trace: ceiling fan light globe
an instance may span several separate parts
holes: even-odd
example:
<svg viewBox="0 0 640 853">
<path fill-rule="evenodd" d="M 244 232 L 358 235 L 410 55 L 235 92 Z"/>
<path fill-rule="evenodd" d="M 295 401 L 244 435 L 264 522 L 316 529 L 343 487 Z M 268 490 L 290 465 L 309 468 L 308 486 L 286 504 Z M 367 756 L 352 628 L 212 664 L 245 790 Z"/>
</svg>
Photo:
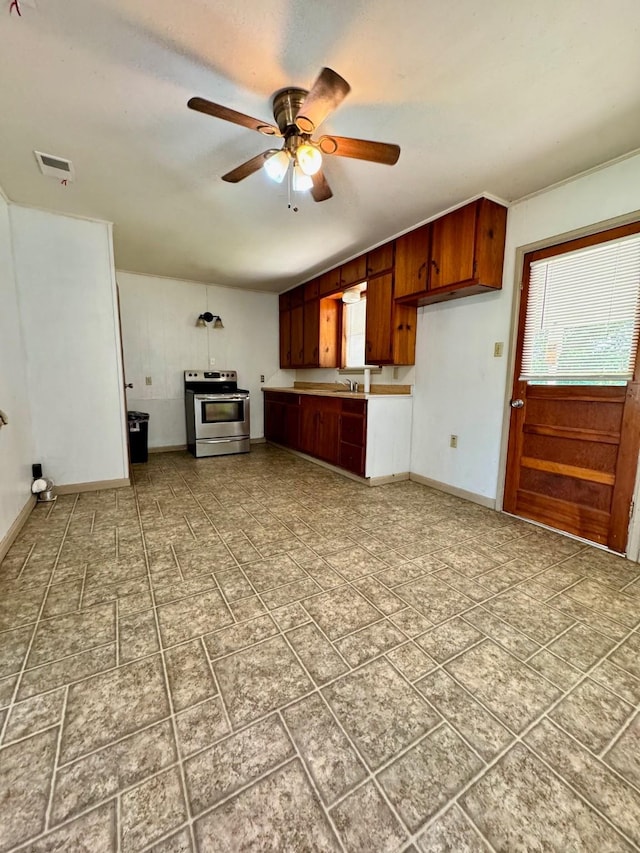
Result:
<svg viewBox="0 0 640 853">
<path fill-rule="evenodd" d="M 293 185 L 292 187 L 294 191 L 299 192 L 307 191 L 311 189 L 313 185 L 313 181 L 311 177 L 303 172 L 300 166 L 296 164 L 293 170 Z"/>
<path fill-rule="evenodd" d="M 319 149 L 308 143 L 303 143 L 298 148 L 296 152 L 296 159 L 299 166 L 303 173 L 308 176 L 312 176 L 318 172 L 322 166 L 322 156 Z"/>
<path fill-rule="evenodd" d="M 288 152 L 284 150 L 280 150 L 266 159 L 264 163 L 264 168 L 268 176 L 277 183 L 281 183 L 286 175 L 289 165 L 290 160 Z"/>
</svg>

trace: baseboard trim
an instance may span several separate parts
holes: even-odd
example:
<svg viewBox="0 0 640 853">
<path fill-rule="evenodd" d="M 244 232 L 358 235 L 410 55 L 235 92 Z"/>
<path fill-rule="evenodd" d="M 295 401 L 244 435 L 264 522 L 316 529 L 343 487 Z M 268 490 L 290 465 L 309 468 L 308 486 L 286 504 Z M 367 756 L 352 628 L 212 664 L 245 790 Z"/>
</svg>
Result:
<svg viewBox="0 0 640 853">
<path fill-rule="evenodd" d="M 184 444 L 178 445 L 172 445 L 152 447 L 147 448 L 150 454 L 158 453 L 175 452 L 186 451 L 188 445 Z"/>
<path fill-rule="evenodd" d="M 409 472 L 402 472 L 394 474 L 368 478 L 368 482 L 370 486 L 378 486 L 396 482 L 409 480 L 411 476 Z"/>
<path fill-rule="evenodd" d="M 450 485 L 412 472 L 409 476 L 409 479 L 418 483 L 429 487 L 461 498 L 488 508 L 494 510 L 496 509 L 496 499 L 485 496 Z"/>
<path fill-rule="evenodd" d="M 276 447 L 300 458 L 304 460 L 312 463 L 359 483 L 363 485 L 370 485 L 368 480 L 336 466 L 300 451 L 291 448 L 271 441 L 267 442 Z"/>
<path fill-rule="evenodd" d="M 35 505 L 36 501 L 35 496 L 30 495 L 27 501 L 9 529 L 0 542 L 0 562 L 2 561 L 23 527 Z"/>
<path fill-rule="evenodd" d="M 265 444 L 267 440 L 263 437 L 258 437 L 256 438 L 252 438 L 250 439 L 250 443 L 251 445 L 258 444 Z"/>
<path fill-rule="evenodd" d="M 82 483 L 60 485 L 55 487 L 56 493 L 61 495 L 103 490 L 109 489 L 129 487 L 131 485 L 129 477 L 120 479 L 97 481 Z"/>
</svg>

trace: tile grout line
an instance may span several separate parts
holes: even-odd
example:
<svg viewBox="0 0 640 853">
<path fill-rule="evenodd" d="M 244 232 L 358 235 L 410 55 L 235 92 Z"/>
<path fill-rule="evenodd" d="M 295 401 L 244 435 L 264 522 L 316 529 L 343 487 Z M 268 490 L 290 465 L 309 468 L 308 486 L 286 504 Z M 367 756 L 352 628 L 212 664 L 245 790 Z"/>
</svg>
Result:
<svg viewBox="0 0 640 853">
<path fill-rule="evenodd" d="M 157 608 L 153 607 L 155 627 L 164 679 L 165 693 L 167 699 L 175 747 L 178 760 L 178 770 L 180 778 L 182 795 L 189 826 L 189 833 L 193 849 L 197 850 L 190 802 L 187 789 L 184 768 L 181 755 L 181 748 L 176 721 L 175 712 L 166 663 L 162 634 L 161 634 Z M 148 554 L 144 537 L 138 497 L 134 486 L 134 496 L 139 526 L 142 536 L 143 553 L 147 571 L 147 579 L 153 596 L 153 589 Z"/>
<path fill-rule="evenodd" d="M 640 710 L 638 704 L 636 703 L 631 712 L 616 734 L 613 736 L 598 754 L 599 758 L 604 759 L 607 753 L 612 750 L 620 739 L 635 721 L 638 717 Z"/>
<path fill-rule="evenodd" d="M 58 724 L 59 728 L 51 778 L 49 795 L 45 814 L 44 823 L 45 831 L 49 830 L 53 804 L 61 751 L 62 738 L 66 714 L 69 691 L 69 684 L 64 689 L 63 701 Z"/>
<path fill-rule="evenodd" d="M 343 853 L 348 853 L 343 842 L 342 837 L 335 824 L 333 817 L 325 806 L 323 799 L 313 778 L 287 725 L 283 715 L 277 710 L 277 715 L 292 746 L 305 776 L 316 798 L 319 806 L 333 832 L 334 835 Z"/>
</svg>

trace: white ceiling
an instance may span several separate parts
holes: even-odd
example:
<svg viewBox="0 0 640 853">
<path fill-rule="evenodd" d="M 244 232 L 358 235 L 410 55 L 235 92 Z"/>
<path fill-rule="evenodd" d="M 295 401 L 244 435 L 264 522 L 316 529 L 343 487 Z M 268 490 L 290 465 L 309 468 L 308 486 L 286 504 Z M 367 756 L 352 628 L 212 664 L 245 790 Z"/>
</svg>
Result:
<svg viewBox="0 0 640 853">
<path fill-rule="evenodd" d="M 14 202 L 114 221 L 116 266 L 128 270 L 277 292 L 484 190 L 509 201 L 640 147 L 640 3 L 636 0 L 538 0 L 534 3 L 498 0 L 225 0 L 21 0 L 22 17 L 8 14 L 9 0 L 2 0 L 0 23 L 0 185 Z M 400 163 L 392 167 L 332 157 L 324 168 L 335 197 L 319 205 L 304 195 L 297 215 L 287 210 L 286 191 L 260 172 L 235 185 L 222 182 L 220 176 L 271 145 L 258 133 L 187 110 L 187 98 L 196 94 L 270 122 L 272 92 L 289 84 L 309 88 L 323 65 L 334 68 L 351 83 L 352 93 L 322 127 L 322 131 L 401 144 Z M 66 187 L 40 174 L 32 152 L 36 149 L 73 160 L 77 182 Z"/>
</svg>

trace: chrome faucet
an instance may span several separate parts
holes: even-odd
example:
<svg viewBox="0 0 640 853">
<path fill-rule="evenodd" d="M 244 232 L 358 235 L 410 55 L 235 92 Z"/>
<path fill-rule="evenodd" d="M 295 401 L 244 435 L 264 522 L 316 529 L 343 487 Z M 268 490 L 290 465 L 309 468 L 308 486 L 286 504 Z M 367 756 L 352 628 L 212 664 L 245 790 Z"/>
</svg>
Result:
<svg viewBox="0 0 640 853">
<path fill-rule="evenodd" d="M 351 392 L 357 392 L 358 388 L 358 384 L 356 380 L 346 379 L 344 380 L 340 380 L 339 384 L 344 384 L 348 387 Z"/>
</svg>

